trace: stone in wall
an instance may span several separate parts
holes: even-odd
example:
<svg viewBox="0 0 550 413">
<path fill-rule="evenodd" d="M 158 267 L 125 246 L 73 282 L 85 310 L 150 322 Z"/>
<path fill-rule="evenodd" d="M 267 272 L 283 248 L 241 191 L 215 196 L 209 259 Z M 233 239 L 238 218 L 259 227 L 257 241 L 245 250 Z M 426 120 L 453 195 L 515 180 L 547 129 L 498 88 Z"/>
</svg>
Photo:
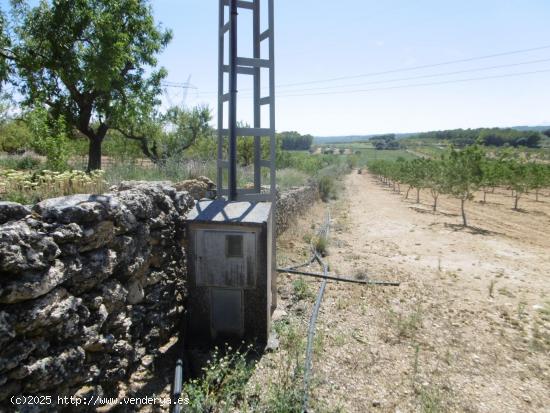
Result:
<svg viewBox="0 0 550 413">
<path fill-rule="evenodd" d="M 194 202 L 189 193 L 177 190 L 168 183 L 125 182 L 107 195 L 77 195 L 46 200 L 31 208 L 14 203 L 0 202 L 0 411 L 13 409 L 8 400 L 14 394 L 72 395 L 93 393 L 116 397 L 118 382 L 128 377 L 144 357 L 154 357 L 159 347 L 178 332 L 185 294 L 185 253 L 181 246 L 185 214 Z"/>
<path fill-rule="evenodd" d="M 313 181 L 309 185 L 291 189 L 287 191 L 277 194 L 276 215 L 276 221 L 277 235 L 279 235 L 287 229 L 288 229 L 297 217 L 305 213 L 319 198 L 318 186 Z"/>
</svg>

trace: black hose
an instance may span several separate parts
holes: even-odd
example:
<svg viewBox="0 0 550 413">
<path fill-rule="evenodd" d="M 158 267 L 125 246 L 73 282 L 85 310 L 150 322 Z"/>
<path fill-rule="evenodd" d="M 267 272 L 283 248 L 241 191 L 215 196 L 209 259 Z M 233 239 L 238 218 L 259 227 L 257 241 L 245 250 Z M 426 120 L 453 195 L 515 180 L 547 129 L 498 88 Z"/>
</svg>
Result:
<svg viewBox="0 0 550 413">
<path fill-rule="evenodd" d="M 303 413 L 307 412 L 309 399 L 309 391 L 312 363 L 313 345 L 316 323 L 321 303 L 328 280 L 325 278 L 321 284 L 316 300 L 310 320 L 308 331 L 304 371 L 304 392 L 302 408 Z M 320 237 L 328 239 L 330 223 L 330 212 L 327 211 L 325 222 L 318 233 Z M 310 263 L 316 260 L 323 269 L 324 276 L 327 276 L 328 270 L 328 266 L 322 259 L 317 251 L 313 249 L 312 252 L 312 259 Z"/>
</svg>

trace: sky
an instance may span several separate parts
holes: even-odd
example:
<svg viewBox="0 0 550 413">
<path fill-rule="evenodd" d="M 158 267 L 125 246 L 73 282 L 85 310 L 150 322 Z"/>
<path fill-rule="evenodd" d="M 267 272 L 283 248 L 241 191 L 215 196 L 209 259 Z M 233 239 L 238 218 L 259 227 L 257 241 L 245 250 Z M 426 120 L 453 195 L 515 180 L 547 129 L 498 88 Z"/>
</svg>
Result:
<svg viewBox="0 0 550 413">
<path fill-rule="evenodd" d="M 550 124 L 550 2 L 546 0 L 346 0 L 336 1 L 314 0 L 275 0 L 276 130 L 295 130 L 320 136 L 422 131 L 455 128 Z M 153 0 L 155 18 L 174 31 L 174 39 L 160 58 L 160 63 L 168 69 L 168 81 L 189 82 L 196 88 L 188 91 L 185 105 L 208 104 L 215 113 L 217 82 L 217 46 L 218 0 Z M 409 70 L 416 67 L 542 47 L 546 48 L 459 63 Z M 239 119 L 251 123 L 249 107 L 251 103 L 243 90 L 239 103 Z M 322 80 L 402 69 L 394 73 L 327 82 Z M 170 102 L 181 103 L 184 90 L 171 88 L 168 92 Z M 246 17 L 242 17 L 240 40 L 251 42 Z M 321 82 L 291 86 L 284 85 L 313 81 Z M 511 76 L 507 75 L 540 71 L 544 72 Z M 480 77 L 485 79 L 453 82 Z"/>
<path fill-rule="evenodd" d="M 291 130 L 323 136 L 413 132 L 457 128 L 550 124 L 550 1 L 546 0 L 291 0 L 275 0 L 276 130 Z M 173 40 L 159 57 L 159 64 L 168 69 L 168 82 L 184 83 L 190 80 L 191 86 L 184 101 L 184 88 L 167 88 L 163 104 L 208 105 L 212 110 L 215 127 L 217 99 L 218 0 L 151 0 L 156 21 L 173 30 Z M 251 20 L 242 12 L 240 19 L 239 45 L 244 55 L 251 44 Z M 238 119 L 252 124 L 250 94 L 243 90 L 239 93 Z M 239 88 L 246 89 L 249 85 L 242 81 Z M 8 0 L 0 0 L 3 7 Z"/>
</svg>

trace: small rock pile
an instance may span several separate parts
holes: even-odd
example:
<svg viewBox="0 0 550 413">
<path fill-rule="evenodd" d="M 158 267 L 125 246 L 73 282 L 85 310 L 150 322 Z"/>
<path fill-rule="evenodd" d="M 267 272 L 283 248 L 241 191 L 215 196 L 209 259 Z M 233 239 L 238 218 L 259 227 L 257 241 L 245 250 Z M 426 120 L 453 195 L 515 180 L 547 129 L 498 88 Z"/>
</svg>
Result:
<svg viewBox="0 0 550 413">
<path fill-rule="evenodd" d="M 185 293 L 185 254 L 181 244 L 185 214 L 194 203 L 192 196 L 163 183 L 125 183 L 111 193 L 103 195 L 76 195 L 46 200 L 30 208 L 16 203 L 0 202 L 0 410 L 14 408 L 9 403 L 10 396 L 16 394 L 75 395 L 82 387 L 101 395 L 116 394 L 117 383 L 127 377 L 144 357 L 154 356 L 157 349 L 178 331 Z"/>
<path fill-rule="evenodd" d="M 187 191 L 194 199 L 199 200 L 205 198 L 216 198 L 216 186 L 213 181 L 208 178 L 204 176 L 201 176 L 196 179 L 187 180 L 173 184 L 177 191 Z"/>
</svg>

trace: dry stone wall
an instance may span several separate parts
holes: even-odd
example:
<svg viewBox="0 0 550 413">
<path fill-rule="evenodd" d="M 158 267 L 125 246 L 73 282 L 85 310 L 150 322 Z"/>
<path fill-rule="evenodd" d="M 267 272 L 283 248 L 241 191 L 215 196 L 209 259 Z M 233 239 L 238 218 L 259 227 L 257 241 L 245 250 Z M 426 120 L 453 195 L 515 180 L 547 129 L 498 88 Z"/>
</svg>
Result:
<svg viewBox="0 0 550 413">
<path fill-rule="evenodd" d="M 151 355 L 177 331 L 183 309 L 185 267 L 184 252 L 181 243 L 184 216 L 193 204 L 192 197 L 164 183 L 127 183 L 105 195 L 77 195 L 46 200 L 30 208 L 16 203 L 0 202 L 0 411 L 13 409 L 9 402 L 10 396 L 16 394 L 72 395 L 84 388 L 101 395 L 116 394 L 116 384 L 128 376 L 144 356 Z"/>
<path fill-rule="evenodd" d="M 319 198 L 319 194 L 318 185 L 313 182 L 306 186 L 294 188 L 278 194 L 276 208 L 276 221 L 277 235 L 279 235 L 287 229 L 295 222 L 296 218 L 305 213 Z"/>
<path fill-rule="evenodd" d="M 180 331 L 185 299 L 185 252 L 182 247 L 184 219 L 195 198 L 216 194 L 213 184 L 205 179 L 173 185 L 169 182 L 124 182 L 105 195 L 76 195 L 46 200 L 32 207 L 10 202 L 0 202 L 0 411 L 12 411 L 14 407 L 9 401 L 11 395 L 93 396 L 116 397 L 118 384 L 135 371 L 141 361 L 155 356 L 159 348 Z M 319 198 L 317 186 L 313 184 L 278 194 L 276 221 L 278 235 L 288 228 L 296 217 L 305 212 Z M 45 407 L 33 411 L 52 410 Z"/>
</svg>

